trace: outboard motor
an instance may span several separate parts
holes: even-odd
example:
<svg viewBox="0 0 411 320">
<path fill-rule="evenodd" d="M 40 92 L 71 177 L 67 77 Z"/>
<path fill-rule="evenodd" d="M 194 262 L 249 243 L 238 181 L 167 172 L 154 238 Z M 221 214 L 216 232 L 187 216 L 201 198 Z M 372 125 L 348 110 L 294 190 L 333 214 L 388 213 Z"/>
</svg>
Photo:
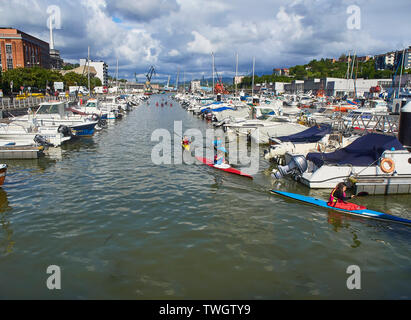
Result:
<svg viewBox="0 0 411 320">
<path fill-rule="evenodd" d="M 64 137 L 73 136 L 72 132 L 70 128 L 64 125 L 60 125 L 58 129 L 58 132 L 63 134 Z"/>
<path fill-rule="evenodd" d="M 305 157 L 301 155 L 295 155 L 297 156 L 293 156 L 289 164 L 285 166 L 278 166 L 278 170 L 273 170 L 273 172 L 272 177 L 276 179 L 280 179 L 287 175 L 294 173 L 298 173 L 302 174 L 303 173 L 307 170 L 308 166 L 308 165 L 307 161 Z"/>
<path fill-rule="evenodd" d="M 48 142 L 46 138 L 40 135 L 36 135 L 33 140 L 35 140 L 33 141 L 39 145 L 46 147 L 53 146 L 52 144 Z"/>
<path fill-rule="evenodd" d="M 91 118 L 92 118 L 92 121 L 99 121 L 100 120 L 100 116 L 96 115 L 98 114 L 93 114 Z"/>
<path fill-rule="evenodd" d="M 98 123 L 98 127 L 99 126 L 102 128 L 107 126 L 107 121 L 105 120 L 100 119 Z"/>
</svg>

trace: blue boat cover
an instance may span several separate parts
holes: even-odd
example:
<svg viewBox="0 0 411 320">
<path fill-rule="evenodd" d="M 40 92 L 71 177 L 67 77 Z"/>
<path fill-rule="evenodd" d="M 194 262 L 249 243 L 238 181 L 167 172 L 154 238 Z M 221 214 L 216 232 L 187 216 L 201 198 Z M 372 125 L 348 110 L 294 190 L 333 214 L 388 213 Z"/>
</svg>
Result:
<svg viewBox="0 0 411 320">
<path fill-rule="evenodd" d="M 366 167 L 371 165 L 381 157 L 384 151 L 393 149 L 398 150 L 404 150 L 402 144 L 398 141 L 396 137 L 381 134 L 371 133 L 359 138 L 345 148 L 336 151 L 332 153 L 309 153 L 306 158 L 314 163 L 318 168 L 325 164 L 347 165 L 360 166 L 364 166 Z"/>
<path fill-rule="evenodd" d="M 221 112 L 225 110 L 235 110 L 235 109 L 228 107 L 223 107 L 212 109 L 208 107 L 203 109 L 202 108 L 201 113 L 217 112 Z"/>
<path fill-rule="evenodd" d="M 227 110 L 235 110 L 234 108 L 226 107 L 222 107 L 220 108 L 213 109 L 210 111 L 215 112 L 221 112 Z"/>
<path fill-rule="evenodd" d="M 329 125 L 321 125 L 319 126 L 314 126 L 302 132 L 292 135 L 276 138 L 284 142 L 302 142 L 311 143 L 320 141 L 324 136 L 331 133 L 333 128 Z"/>
</svg>

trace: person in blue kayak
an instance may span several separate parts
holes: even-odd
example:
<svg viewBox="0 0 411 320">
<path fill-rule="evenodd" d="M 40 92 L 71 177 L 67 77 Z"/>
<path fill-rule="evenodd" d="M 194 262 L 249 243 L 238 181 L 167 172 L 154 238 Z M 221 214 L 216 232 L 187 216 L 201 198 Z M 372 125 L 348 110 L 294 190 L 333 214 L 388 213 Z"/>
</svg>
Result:
<svg viewBox="0 0 411 320">
<path fill-rule="evenodd" d="M 327 204 L 332 207 L 353 211 L 354 210 L 362 210 L 367 208 L 362 206 L 361 206 L 351 203 L 345 202 L 355 197 L 353 194 L 351 197 L 347 197 L 346 193 L 347 187 L 348 186 L 344 183 L 339 183 L 333 190 L 330 195 L 330 198 L 328 203 Z"/>
</svg>

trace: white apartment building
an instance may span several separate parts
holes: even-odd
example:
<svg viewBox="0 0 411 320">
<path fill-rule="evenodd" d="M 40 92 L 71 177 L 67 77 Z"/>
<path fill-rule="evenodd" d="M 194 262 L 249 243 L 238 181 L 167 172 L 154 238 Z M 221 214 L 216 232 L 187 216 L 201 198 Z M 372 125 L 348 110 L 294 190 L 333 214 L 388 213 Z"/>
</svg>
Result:
<svg viewBox="0 0 411 320">
<path fill-rule="evenodd" d="M 108 86 L 108 65 L 103 61 L 94 61 L 90 60 L 90 67 L 94 67 L 97 73 L 96 77 L 100 79 L 102 83 L 103 86 Z M 87 60 L 85 59 L 80 59 L 80 66 L 83 66 L 87 64 Z"/>
<path fill-rule="evenodd" d="M 404 64 L 404 68 L 406 69 L 410 69 L 411 67 L 411 47 L 409 48 L 408 49 L 405 54 Z"/>
<path fill-rule="evenodd" d="M 201 90 L 201 82 L 198 80 L 195 80 L 191 81 L 191 83 L 190 88 L 191 92 L 196 92 Z"/>
</svg>

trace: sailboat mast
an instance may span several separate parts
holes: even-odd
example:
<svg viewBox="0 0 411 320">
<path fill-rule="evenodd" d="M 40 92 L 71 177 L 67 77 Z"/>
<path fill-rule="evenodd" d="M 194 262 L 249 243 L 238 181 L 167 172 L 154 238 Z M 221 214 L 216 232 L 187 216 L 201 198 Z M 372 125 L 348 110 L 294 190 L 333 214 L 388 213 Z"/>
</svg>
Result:
<svg viewBox="0 0 411 320">
<path fill-rule="evenodd" d="M 91 91 L 90 82 L 90 45 L 88 48 L 88 57 L 87 61 L 88 69 L 88 85 L 89 95 Z"/>
<path fill-rule="evenodd" d="M 235 96 L 237 96 L 238 92 L 237 78 L 238 76 L 238 51 L 236 54 L 236 66 L 235 81 L 234 80 L 235 84 Z"/>
<path fill-rule="evenodd" d="M 118 60 L 117 58 L 116 71 L 116 86 L 118 92 Z"/>
<path fill-rule="evenodd" d="M 350 77 L 350 79 L 353 79 L 354 68 L 356 57 L 356 51 L 353 56 L 352 67 Z M 355 87 L 355 82 L 354 85 Z"/>
<path fill-rule="evenodd" d="M 215 80 L 214 76 L 215 68 L 215 59 L 213 51 L 212 54 L 212 71 L 213 85 L 212 90 L 214 96 L 215 93 Z"/>
<path fill-rule="evenodd" d="M 176 81 L 176 92 L 178 92 L 179 80 L 180 69 L 178 69 Z"/>
<path fill-rule="evenodd" d="M 253 57 L 253 65 L 252 80 L 252 96 L 254 96 L 254 86 L 255 70 L 255 57 Z"/>
<path fill-rule="evenodd" d="M 350 68 L 351 56 L 349 51 L 349 54 L 347 62 L 347 68 L 346 77 L 348 81 L 349 78 L 349 72 Z"/>
</svg>

